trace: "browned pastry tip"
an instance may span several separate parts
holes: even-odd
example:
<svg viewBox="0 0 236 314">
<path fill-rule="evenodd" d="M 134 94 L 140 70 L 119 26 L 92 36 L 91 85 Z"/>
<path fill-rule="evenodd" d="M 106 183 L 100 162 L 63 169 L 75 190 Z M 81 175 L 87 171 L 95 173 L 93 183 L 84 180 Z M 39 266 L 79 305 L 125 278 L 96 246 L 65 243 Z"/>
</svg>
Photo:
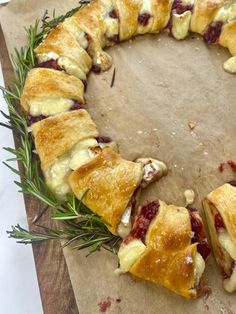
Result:
<svg viewBox="0 0 236 314">
<path fill-rule="evenodd" d="M 32 129 L 35 141 L 35 145 L 41 161 L 41 166 L 44 171 L 54 162 L 61 156 L 69 151 L 75 144 L 84 139 L 89 138 L 96 138 L 98 135 L 97 127 L 86 110 L 83 109 L 59 114 L 53 117 L 48 118 L 39 122 L 33 124 Z"/>
<path fill-rule="evenodd" d="M 120 155 L 109 148 L 104 148 L 101 153 L 90 161 L 73 172 L 69 178 L 69 183 L 73 192 L 74 192 L 78 199 L 81 199 L 86 191 L 87 192 L 83 199 L 84 204 L 94 212 L 104 219 L 104 221 L 108 223 L 108 228 L 113 234 L 117 234 L 117 228 L 120 222 L 121 217 L 127 206 L 135 190 L 140 184 L 143 175 L 142 164 L 133 162 L 123 159 Z"/>
<path fill-rule="evenodd" d="M 30 101 L 38 99 L 63 98 L 77 100 L 84 104 L 84 95 L 83 97 L 84 90 L 84 86 L 81 80 L 73 76 L 70 76 L 62 72 L 56 70 L 43 68 L 34 68 L 28 72 L 25 83 L 20 102 L 25 111 L 29 113 L 30 107 Z"/>
</svg>

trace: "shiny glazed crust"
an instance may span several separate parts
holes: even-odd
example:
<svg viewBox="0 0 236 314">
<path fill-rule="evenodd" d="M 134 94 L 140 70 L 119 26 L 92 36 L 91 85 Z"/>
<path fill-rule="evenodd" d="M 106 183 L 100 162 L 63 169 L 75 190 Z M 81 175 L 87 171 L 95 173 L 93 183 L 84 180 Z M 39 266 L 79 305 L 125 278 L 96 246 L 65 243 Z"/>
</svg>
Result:
<svg viewBox="0 0 236 314">
<path fill-rule="evenodd" d="M 36 55 L 46 53 L 53 52 L 57 54 L 61 57 L 68 57 L 76 63 L 82 71 L 86 74 L 88 73 L 92 65 L 91 59 L 87 53 L 78 43 L 74 36 L 67 31 L 63 24 L 60 24 L 50 32 L 46 38 L 35 50 Z"/>
<path fill-rule="evenodd" d="M 187 298 L 193 298 L 197 296 L 197 291 L 195 287 L 194 262 L 196 253 L 197 243 L 191 245 L 191 228 L 190 217 L 187 209 L 185 208 L 168 205 L 161 201 L 160 202 L 159 212 L 150 226 L 146 238 L 146 242 L 147 248 L 143 254 L 133 265 L 130 270 L 130 273 L 140 278 L 151 281 L 155 283 L 163 286 Z"/>
<path fill-rule="evenodd" d="M 127 205 L 135 190 L 141 182 L 143 174 L 142 164 L 125 160 L 118 154 L 109 148 L 105 148 L 99 155 L 86 164 L 74 171 L 69 178 L 69 183 L 72 190 L 80 200 L 86 191 L 87 192 L 83 199 L 83 203 L 87 205 L 92 211 L 100 216 L 109 224 L 108 229 L 114 234 L 116 234 L 117 227 L 120 222 L 123 213 Z"/>
<path fill-rule="evenodd" d="M 213 21 L 214 17 L 218 10 L 226 1 L 224 0 L 195 0 L 194 9 L 191 20 L 191 24 L 190 28 L 192 32 L 195 32 L 200 34 L 204 34 L 205 30 L 206 30 L 208 25 Z"/>
<path fill-rule="evenodd" d="M 35 141 L 35 146 L 40 158 L 42 170 L 44 171 L 61 156 L 68 152 L 76 143 L 84 139 L 89 138 L 97 137 L 98 135 L 97 127 L 86 110 L 82 109 L 59 114 L 53 117 L 50 117 L 39 122 L 33 124 L 32 129 Z"/>
<path fill-rule="evenodd" d="M 81 101 L 79 102 L 84 103 L 84 99 L 83 95 L 84 91 L 84 86 L 81 80 L 73 76 L 70 76 L 60 71 L 55 70 L 51 69 L 41 68 L 34 68 L 28 72 L 23 91 L 20 102 L 25 111 L 28 112 L 30 108 L 29 103 L 30 100 L 38 99 L 61 98 L 76 100 Z"/>
</svg>

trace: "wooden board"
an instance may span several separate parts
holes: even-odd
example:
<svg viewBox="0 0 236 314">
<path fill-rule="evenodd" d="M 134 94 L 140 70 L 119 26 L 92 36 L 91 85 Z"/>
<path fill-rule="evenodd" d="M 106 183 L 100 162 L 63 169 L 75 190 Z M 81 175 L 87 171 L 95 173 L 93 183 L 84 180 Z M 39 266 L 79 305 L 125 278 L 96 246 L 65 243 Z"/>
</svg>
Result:
<svg viewBox="0 0 236 314">
<path fill-rule="evenodd" d="M 45 314 L 78 314 L 78 310 L 75 299 L 64 256 L 59 241 L 50 241 L 43 243 L 33 245 L 33 251 L 38 279 L 43 308 Z M 1 27 L 0 28 L 0 41 L 1 45 L 0 54 L 0 59 L 3 70 L 3 73 L 6 87 L 10 85 L 13 74 L 13 69 L 9 57 Z M 32 229 L 32 221 L 37 213 L 43 208 L 39 201 L 31 197 L 25 197 L 25 204 L 27 213 L 29 228 Z M 49 227 L 53 227 L 53 223 L 50 219 L 48 214 L 40 220 L 40 225 L 45 225 Z"/>
</svg>

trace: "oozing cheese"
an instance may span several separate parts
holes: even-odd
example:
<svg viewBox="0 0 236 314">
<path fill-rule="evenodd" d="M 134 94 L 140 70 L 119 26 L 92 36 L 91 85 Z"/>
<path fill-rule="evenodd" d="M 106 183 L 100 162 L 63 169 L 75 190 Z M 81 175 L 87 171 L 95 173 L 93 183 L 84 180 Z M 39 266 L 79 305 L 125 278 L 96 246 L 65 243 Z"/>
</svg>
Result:
<svg viewBox="0 0 236 314">
<path fill-rule="evenodd" d="M 80 79 L 85 81 L 86 79 L 86 75 L 81 69 L 77 63 L 73 61 L 68 57 L 61 57 L 55 53 L 53 52 L 48 52 L 50 53 L 45 53 L 39 54 L 38 53 L 37 58 L 40 63 L 42 62 L 45 62 L 52 59 L 55 60 L 57 60 L 57 64 L 69 74 L 77 77 Z"/>
<path fill-rule="evenodd" d="M 195 260 L 195 266 L 194 270 L 195 278 L 195 286 L 197 287 L 199 284 L 201 278 L 203 274 L 205 267 L 205 262 L 202 256 L 197 252 L 196 251 Z"/>
<path fill-rule="evenodd" d="M 86 75 L 75 62 L 73 62 L 70 58 L 66 57 L 60 57 L 57 62 L 58 62 L 58 64 L 61 68 L 65 69 L 68 74 L 73 75 L 84 81 L 86 81 Z"/>
<path fill-rule="evenodd" d="M 150 183 L 157 180 L 161 179 L 162 177 L 166 175 L 168 170 L 166 164 L 161 161 L 155 159 L 149 158 L 140 158 L 135 161 L 143 164 L 144 173 L 142 182 L 141 183 L 141 187 L 145 187 Z"/>
<path fill-rule="evenodd" d="M 107 37 L 111 37 L 115 35 L 119 34 L 119 26 L 118 19 L 111 18 L 108 16 L 107 16 L 104 21 L 106 25 L 106 35 Z"/>
<path fill-rule="evenodd" d="M 123 272 L 128 272 L 132 266 L 136 261 L 144 252 L 146 248 L 146 247 L 141 240 L 134 239 L 126 245 L 123 244 L 120 248 L 118 255 L 120 266 L 120 271 Z"/>
<path fill-rule="evenodd" d="M 122 238 L 126 237 L 130 232 L 131 230 L 131 217 L 132 207 L 130 206 L 128 206 L 124 212 L 122 216 L 120 224 L 118 226 L 117 231 L 118 235 Z"/>
<path fill-rule="evenodd" d="M 230 21 L 235 19 L 236 17 L 236 5 L 235 3 L 233 4 L 227 4 L 218 10 L 218 11 L 214 18 L 214 21 L 219 22 L 217 21 L 221 22 L 226 23 Z"/>
<path fill-rule="evenodd" d="M 224 229 L 219 232 L 219 234 L 218 239 L 223 248 L 226 250 L 233 260 L 236 260 L 236 245 L 232 240 L 229 235 L 229 233 L 225 230 Z"/>
<path fill-rule="evenodd" d="M 144 13 L 148 13 L 151 14 L 152 10 L 152 1 L 150 0 L 143 0 L 142 6 L 140 10 L 140 14 Z"/>
<path fill-rule="evenodd" d="M 225 71 L 226 71 L 233 74 L 236 73 L 236 56 L 232 56 L 234 57 L 229 58 L 224 64 L 223 66 Z"/>
<path fill-rule="evenodd" d="M 71 170 L 74 170 L 89 161 L 89 160 L 95 156 L 89 151 L 89 148 L 94 147 L 98 145 L 97 141 L 93 138 L 89 139 L 86 139 L 76 144 L 69 153 L 61 157 L 45 172 L 45 176 L 47 184 L 49 187 L 55 194 L 57 198 L 62 200 L 65 196 L 70 190 L 69 186 L 65 179 L 68 174 L 69 174 Z"/>
<path fill-rule="evenodd" d="M 184 195 L 186 203 L 186 206 L 189 205 L 193 204 L 195 199 L 195 193 L 192 189 L 188 189 L 184 191 Z"/>
<path fill-rule="evenodd" d="M 29 102 L 30 110 L 30 114 L 33 116 L 40 116 L 38 115 L 50 116 L 55 115 L 59 113 L 68 111 L 73 105 L 73 101 L 69 99 L 61 98 L 51 98 L 47 99 L 34 99 Z"/>
<path fill-rule="evenodd" d="M 223 282 L 223 286 L 226 291 L 230 293 L 234 292 L 235 290 L 236 292 L 236 265 L 233 270 L 233 272 L 230 278 L 224 280 Z"/>
<path fill-rule="evenodd" d="M 76 23 L 76 22 L 73 21 L 73 18 L 67 18 L 63 23 L 69 31 L 73 34 L 80 45 L 83 49 L 87 49 L 88 45 L 88 41 L 85 34 Z"/>
<path fill-rule="evenodd" d="M 178 14 L 174 13 L 172 17 L 172 35 L 178 40 L 184 39 L 188 34 L 189 29 L 190 25 L 191 17 L 192 14 L 191 11 L 187 11 L 182 14 Z"/>
</svg>

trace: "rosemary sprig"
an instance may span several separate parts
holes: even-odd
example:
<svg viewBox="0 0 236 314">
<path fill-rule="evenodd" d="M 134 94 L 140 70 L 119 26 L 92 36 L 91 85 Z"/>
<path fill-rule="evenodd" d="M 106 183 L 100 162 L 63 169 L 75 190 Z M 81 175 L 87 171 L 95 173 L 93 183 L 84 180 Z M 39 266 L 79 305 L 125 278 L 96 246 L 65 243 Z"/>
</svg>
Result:
<svg viewBox="0 0 236 314">
<path fill-rule="evenodd" d="M 26 244 L 55 239 L 66 239 L 64 246 L 72 244 L 75 249 L 90 248 L 90 253 L 104 248 L 112 252 L 116 252 L 118 242 L 120 238 L 111 234 L 107 228 L 106 223 L 99 217 L 93 213 L 80 201 L 76 199 L 74 195 L 69 194 L 65 202 L 60 203 L 49 189 L 42 178 L 38 159 L 33 152 L 34 148 L 33 140 L 27 124 L 27 120 L 18 103 L 22 93 L 27 72 L 36 65 L 34 50 L 47 34 L 53 28 L 66 18 L 71 16 L 89 2 L 80 2 L 80 5 L 63 16 L 56 17 L 54 10 L 52 20 L 46 11 L 40 25 L 39 21 L 35 22 L 34 26 L 30 26 L 26 31 L 28 38 L 28 45 L 19 50 L 15 50 L 15 55 L 12 59 L 15 75 L 11 89 L 0 87 L 9 109 L 9 116 L 1 111 L 4 117 L 8 120 L 8 124 L 1 125 L 12 129 L 16 132 L 19 145 L 17 149 L 6 147 L 4 149 L 14 156 L 3 163 L 16 174 L 21 177 L 21 180 L 14 182 L 20 187 L 20 192 L 37 198 L 47 207 L 51 207 L 51 218 L 60 222 L 60 229 L 54 230 L 41 226 L 42 233 L 35 231 L 30 232 L 26 230 L 19 225 L 13 226 L 11 231 L 8 231 L 9 237 L 19 240 L 16 242 Z M 22 174 L 8 163 L 12 161 L 18 161 L 22 166 L 23 170 Z M 46 211 L 45 209 L 34 219 L 33 223 L 37 223 Z"/>
</svg>

